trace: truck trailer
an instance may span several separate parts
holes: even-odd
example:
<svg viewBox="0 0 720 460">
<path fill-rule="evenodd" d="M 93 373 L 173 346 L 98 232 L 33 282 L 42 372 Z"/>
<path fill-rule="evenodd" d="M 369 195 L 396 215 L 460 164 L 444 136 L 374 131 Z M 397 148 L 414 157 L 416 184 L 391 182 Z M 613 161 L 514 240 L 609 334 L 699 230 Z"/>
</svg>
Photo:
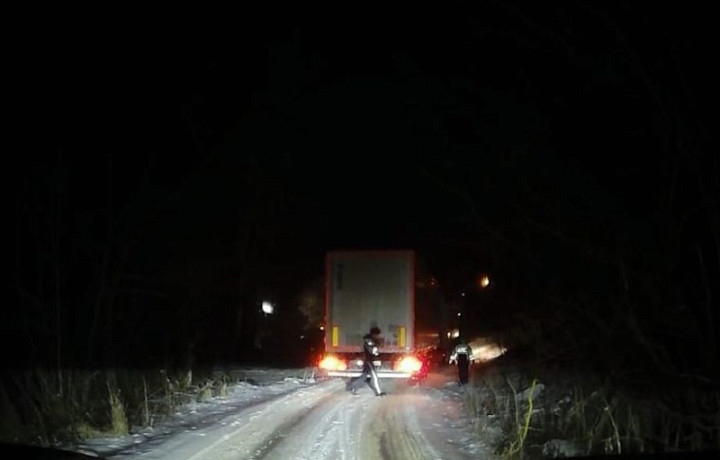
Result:
<svg viewBox="0 0 720 460">
<path fill-rule="evenodd" d="M 362 363 L 362 338 L 373 326 L 381 329 L 380 354 L 374 364 L 380 378 L 396 378 L 417 379 L 424 369 L 423 362 L 415 355 L 415 253 L 410 250 L 359 251 L 333 251 L 326 254 L 325 287 L 324 354 L 318 365 L 321 373 L 334 377 L 352 377 L 361 375 Z"/>
</svg>

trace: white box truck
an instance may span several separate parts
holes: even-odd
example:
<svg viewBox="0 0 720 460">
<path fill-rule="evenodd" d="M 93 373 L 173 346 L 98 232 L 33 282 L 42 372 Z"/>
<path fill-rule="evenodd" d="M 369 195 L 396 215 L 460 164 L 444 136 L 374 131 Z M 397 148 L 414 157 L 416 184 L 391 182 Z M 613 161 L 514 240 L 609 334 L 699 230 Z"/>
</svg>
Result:
<svg viewBox="0 0 720 460">
<path fill-rule="evenodd" d="M 351 377 L 360 375 L 362 367 L 362 337 L 370 331 L 371 327 L 381 328 L 380 355 L 375 363 L 380 378 L 417 378 L 423 371 L 423 363 L 415 355 L 415 253 L 409 250 L 338 251 L 329 252 L 326 257 L 325 282 L 325 352 L 319 363 L 320 372 L 334 377 Z"/>
</svg>

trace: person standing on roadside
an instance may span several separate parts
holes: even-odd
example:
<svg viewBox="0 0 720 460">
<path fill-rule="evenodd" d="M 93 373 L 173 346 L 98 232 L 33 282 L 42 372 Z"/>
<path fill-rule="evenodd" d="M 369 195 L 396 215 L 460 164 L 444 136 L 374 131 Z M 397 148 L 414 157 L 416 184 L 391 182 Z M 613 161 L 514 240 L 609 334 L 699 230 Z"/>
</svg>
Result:
<svg viewBox="0 0 720 460">
<path fill-rule="evenodd" d="M 462 386 L 467 384 L 469 380 L 469 366 L 472 359 L 472 350 L 463 338 L 460 338 L 449 360 L 450 363 L 456 363 L 458 371 L 458 376 L 459 384 Z"/>
</svg>

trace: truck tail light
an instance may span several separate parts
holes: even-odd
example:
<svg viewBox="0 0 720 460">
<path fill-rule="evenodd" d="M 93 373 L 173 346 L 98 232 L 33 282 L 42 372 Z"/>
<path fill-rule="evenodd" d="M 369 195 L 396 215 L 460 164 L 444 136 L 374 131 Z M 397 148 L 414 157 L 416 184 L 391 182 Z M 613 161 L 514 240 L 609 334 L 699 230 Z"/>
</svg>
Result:
<svg viewBox="0 0 720 460">
<path fill-rule="evenodd" d="M 414 356 L 405 356 L 396 363 L 395 370 L 403 372 L 407 372 L 414 373 L 420 371 L 423 363 L 419 359 Z"/>
<path fill-rule="evenodd" d="M 320 361 L 318 366 L 322 369 L 329 370 L 337 370 L 342 371 L 347 370 L 347 363 L 343 361 L 332 355 L 327 355 Z"/>
</svg>

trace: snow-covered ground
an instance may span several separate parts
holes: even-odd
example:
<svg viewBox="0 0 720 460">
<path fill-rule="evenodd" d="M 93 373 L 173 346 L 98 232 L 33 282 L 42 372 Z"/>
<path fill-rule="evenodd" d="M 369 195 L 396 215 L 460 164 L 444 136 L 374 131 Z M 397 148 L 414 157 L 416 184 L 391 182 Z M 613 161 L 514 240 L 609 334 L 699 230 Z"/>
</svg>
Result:
<svg viewBox="0 0 720 460">
<path fill-rule="evenodd" d="M 94 439 L 79 446 L 79 450 L 114 459 L 200 460 L 247 459 L 359 459 L 392 458 L 444 459 L 492 458 L 490 450 L 477 439 L 473 422 L 465 413 L 463 389 L 453 383 L 453 368 L 429 374 L 428 379 L 419 386 L 409 386 L 402 382 L 384 380 L 380 383 L 389 394 L 385 397 L 374 397 L 368 388 L 354 396 L 348 393 L 342 380 L 315 381 L 298 377 L 296 370 L 247 369 L 238 371 L 245 379 L 229 387 L 227 396 L 189 405 L 151 428 L 135 429 L 127 437 Z"/>
</svg>

